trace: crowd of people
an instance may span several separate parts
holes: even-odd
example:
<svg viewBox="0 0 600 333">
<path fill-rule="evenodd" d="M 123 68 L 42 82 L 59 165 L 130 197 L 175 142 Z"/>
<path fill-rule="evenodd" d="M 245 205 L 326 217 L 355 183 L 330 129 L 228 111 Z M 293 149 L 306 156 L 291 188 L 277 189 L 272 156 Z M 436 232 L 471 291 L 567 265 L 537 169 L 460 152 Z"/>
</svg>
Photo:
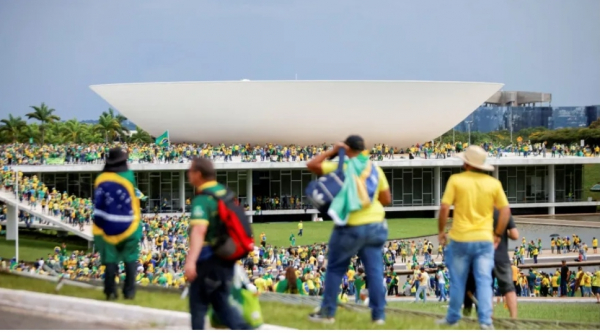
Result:
<svg viewBox="0 0 600 333">
<path fill-rule="evenodd" d="M 263 144 L 235 144 L 231 145 L 219 144 L 172 144 L 165 147 L 154 144 L 137 144 L 118 144 L 129 150 L 129 161 L 137 163 L 183 163 L 194 157 L 200 156 L 226 162 L 233 161 L 233 156 L 244 162 L 287 162 L 306 161 L 326 150 L 331 148 L 332 144 L 308 145 L 284 145 L 271 143 Z M 102 163 L 108 150 L 116 144 L 64 144 L 60 145 L 52 144 L 43 145 L 20 143 L 0 144 L 0 165 L 78 164 L 93 164 Z M 555 144 L 547 146 L 543 143 L 523 142 L 508 146 L 485 142 L 480 144 L 491 156 L 502 157 L 510 153 L 524 157 L 540 155 L 544 157 L 563 157 L 567 156 L 600 157 L 600 149 L 597 145 L 581 147 L 575 144 Z M 444 158 L 451 157 L 467 148 L 469 144 L 461 142 L 450 143 L 438 142 L 429 142 L 422 144 L 416 144 L 409 147 L 401 148 L 381 143 L 374 144 L 369 150 L 372 160 L 378 160 L 401 158 Z"/>
</svg>

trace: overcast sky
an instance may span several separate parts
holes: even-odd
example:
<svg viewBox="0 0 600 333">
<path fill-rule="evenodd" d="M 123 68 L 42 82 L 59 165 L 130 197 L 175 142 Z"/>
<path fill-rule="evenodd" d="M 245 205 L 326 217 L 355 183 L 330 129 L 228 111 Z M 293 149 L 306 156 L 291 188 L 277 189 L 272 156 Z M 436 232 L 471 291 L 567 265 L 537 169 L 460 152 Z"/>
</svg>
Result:
<svg viewBox="0 0 600 333">
<path fill-rule="evenodd" d="M 93 84 L 159 81 L 222 80 L 272 80 L 295 79 L 341 79 L 486 81 L 506 83 L 505 89 L 553 93 L 553 106 L 572 106 L 600 104 L 600 0 L 369 0 L 264 0 L 260 1 L 142 0 L 0 0 L 0 117 L 29 113 L 29 106 L 44 102 L 54 108 L 63 119 L 73 118 L 86 119 L 95 118 L 110 106 L 88 88 Z"/>
</svg>

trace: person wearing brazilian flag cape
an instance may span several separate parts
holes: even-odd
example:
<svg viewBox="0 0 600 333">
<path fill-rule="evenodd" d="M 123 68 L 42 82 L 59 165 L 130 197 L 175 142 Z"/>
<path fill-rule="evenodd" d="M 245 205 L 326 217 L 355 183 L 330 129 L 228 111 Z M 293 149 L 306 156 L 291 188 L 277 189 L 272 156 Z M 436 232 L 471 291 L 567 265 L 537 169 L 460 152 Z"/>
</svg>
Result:
<svg viewBox="0 0 600 333">
<path fill-rule="evenodd" d="M 125 269 L 125 280 L 123 290 L 124 299 L 133 299 L 135 295 L 135 281 L 139 248 L 142 232 L 140 202 L 135 192 L 136 184 L 133 171 L 129 170 L 127 163 L 128 154 L 120 148 L 114 148 L 109 151 L 104 168 L 95 181 L 93 235 L 96 248 L 100 254 L 101 262 L 105 267 L 104 290 L 107 300 L 113 300 L 118 298 L 116 287 L 115 278 L 119 272 L 119 263 L 123 261 Z"/>
</svg>

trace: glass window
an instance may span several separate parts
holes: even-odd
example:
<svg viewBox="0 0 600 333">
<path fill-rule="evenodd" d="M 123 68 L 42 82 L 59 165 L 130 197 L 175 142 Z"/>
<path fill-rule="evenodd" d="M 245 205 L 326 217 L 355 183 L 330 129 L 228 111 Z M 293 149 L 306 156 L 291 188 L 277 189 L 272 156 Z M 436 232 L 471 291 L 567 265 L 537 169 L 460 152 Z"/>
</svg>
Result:
<svg viewBox="0 0 600 333">
<path fill-rule="evenodd" d="M 235 181 L 237 182 L 238 178 L 238 172 L 236 171 L 227 171 L 227 180 L 228 182 Z"/>
<path fill-rule="evenodd" d="M 303 193 L 302 183 L 298 181 L 292 181 L 291 188 L 291 195 L 300 197 Z"/>
<path fill-rule="evenodd" d="M 290 195 L 291 193 L 291 175 L 282 175 L 281 178 L 281 195 Z"/>
<path fill-rule="evenodd" d="M 301 170 L 292 170 L 292 180 L 301 180 L 302 174 Z"/>
<path fill-rule="evenodd" d="M 270 173 L 270 178 L 275 180 L 279 180 L 280 178 L 280 171 L 276 170 L 271 170 Z"/>
<path fill-rule="evenodd" d="M 393 200 L 402 200 L 403 198 L 403 194 L 402 179 L 395 179 L 389 184 L 392 184 L 391 189 Z"/>
</svg>

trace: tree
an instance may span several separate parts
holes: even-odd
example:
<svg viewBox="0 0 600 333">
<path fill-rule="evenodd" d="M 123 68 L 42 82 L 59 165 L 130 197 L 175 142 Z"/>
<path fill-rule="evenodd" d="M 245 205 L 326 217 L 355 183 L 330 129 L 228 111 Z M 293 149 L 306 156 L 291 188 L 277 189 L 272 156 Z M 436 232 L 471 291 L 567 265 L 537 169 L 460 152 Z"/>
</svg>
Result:
<svg viewBox="0 0 600 333">
<path fill-rule="evenodd" d="M 85 125 L 77 121 L 77 119 L 71 119 L 64 123 L 64 125 L 62 128 L 62 135 L 65 139 L 65 141 L 75 143 L 81 143 L 81 136 L 83 132 Z"/>
<path fill-rule="evenodd" d="M 598 119 L 592 122 L 589 127 L 591 129 L 600 129 L 600 118 L 598 118 Z"/>
<path fill-rule="evenodd" d="M 55 109 L 50 108 L 43 103 L 39 107 L 35 106 L 30 106 L 35 111 L 25 115 L 30 119 L 34 119 L 40 121 L 40 127 L 39 127 L 41 134 L 41 144 L 43 145 L 45 141 L 45 131 L 48 124 L 53 123 L 60 120 L 60 116 L 54 115 Z"/>
<path fill-rule="evenodd" d="M 126 134 L 130 131 L 125 127 L 123 126 L 123 122 L 128 120 L 127 119 L 126 117 L 120 114 L 115 112 L 112 108 L 109 108 L 108 111 L 109 112 L 105 111 L 101 114 L 104 115 L 109 116 L 113 118 L 117 121 L 120 126 L 122 130 L 122 134 Z"/>
<path fill-rule="evenodd" d="M 129 142 L 134 143 L 151 143 L 154 141 L 153 140 L 150 134 L 141 128 L 137 126 L 136 127 L 136 132 L 129 137 Z"/>
<path fill-rule="evenodd" d="M 0 131 L 6 133 L 11 139 L 13 143 L 17 141 L 24 128 L 27 126 L 26 122 L 20 117 L 14 117 L 11 113 L 8 118 L 0 120 L 1 125 L 0 127 Z"/>
<path fill-rule="evenodd" d="M 109 113 L 104 112 L 100 117 L 99 121 L 95 128 L 99 130 L 104 134 L 104 138 L 106 143 L 111 140 L 118 136 L 124 137 L 125 133 L 122 126 L 115 117 Z"/>
</svg>

